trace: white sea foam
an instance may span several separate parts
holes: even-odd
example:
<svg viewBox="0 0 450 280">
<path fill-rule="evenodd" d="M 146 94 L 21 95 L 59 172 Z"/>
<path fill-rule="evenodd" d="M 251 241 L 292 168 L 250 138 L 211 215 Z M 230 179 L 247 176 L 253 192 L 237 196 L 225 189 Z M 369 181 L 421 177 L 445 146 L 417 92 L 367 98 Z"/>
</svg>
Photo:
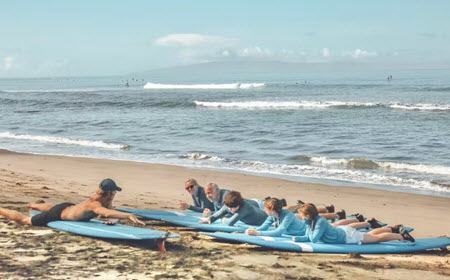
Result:
<svg viewBox="0 0 450 280">
<path fill-rule="evenodd" d="M 254 109 L 282 109 L 311 108 L 315 108 L 344 107 L 369 107 L 378 106 L 378 103 L 366 103 L 354 102 L 332 101 L 326 101 L 322 102 L 318 101 L 254 101 L 232 102 L 215 102 L 193 101 L 198 106 L 206 107 L 225 108 Z"/>
<path fill-rule="evenodd" d="M 311 162 L 320 164 L 324 166 L 339 166 L 337 165 L 352 167 L 358 169 L 373 169 L 394 170 L 410 172 L 414 172 L 435 174 L 450 175 L 450 167 L 437 165 L 425 164 L 404 163 L 398 162 L 389 162 L 377 161 L 359 158 L 344 159 L 340 159 L 323 157 L 309 157 Z"/>
<path fill-rule="evenodd" d="M 390 103 L 363 102 L 341 101 L 250 101 L 228 102 L 217 102 L 195 101 L 194 102 L 197 106 L 215 108 L 225 108 L 248 109 L 315 109 L 338 108 L 358 108 L 382 107 L 405 110 L 430 111 L 450 111 L 450 105 L 422 104 L 404 104 L 396 102 Z"/>
<path fill-rule="evenodd" d="M 393 104 L 387 105 L 391 108 L 396 109 L 408 110 L 425 111 L 450 111 L 450 105 L 446 105 L 428 104 L 420 104 L 422 103 L 414 104 L 413 104 L 391 103 Z"/>
<path fill-rule="evenodd" d="M 295 176 L 302 176 L 314 178 L 327 179 L 345 181 L 360 183 L 399 186 L 431 191 L 450 192 L 450 188 L 448 186 L 424 180 L 400 177 L 395 175 L 395 173 L 389 174 L 381 173 L 375 170 L 353 169 L 320 166 L 285 164 L 274 164 L 257 161 L 232 160 L 221 157 L 214 156 L 199 153 L 195 154 L 188 154 L 181 157 L 185 159 L 194 160 L 194 164 L 203 167 L 246 171 L 248 172 L 280 175 Z M 346 160 L 336 160 L 334 163 L 344 162 Z"/>
<path fill-rule="evenodd" d="M 129 145 L 121 144 L 116 144 L 106 143 L 102 141 L 94 141 L 77 139 L 73 139 L 61 137 L 49 136 L 45 136 L 22 134 L 15 134 L 8 132 L 0 133 L 0 138 L 5 138 L 26 140 L 53 143 L 84 146 L 108 149 L 129 149 L 130 147 Z"/>
<path fill-rule="evenodd" d="M 144 87 L 146 89 L 243 89 L 263 87 L 266 85 L 263 83 L 241 83 L 219 84 L 164 84 L 152 83 L 148 82 Z"/>
</svg>

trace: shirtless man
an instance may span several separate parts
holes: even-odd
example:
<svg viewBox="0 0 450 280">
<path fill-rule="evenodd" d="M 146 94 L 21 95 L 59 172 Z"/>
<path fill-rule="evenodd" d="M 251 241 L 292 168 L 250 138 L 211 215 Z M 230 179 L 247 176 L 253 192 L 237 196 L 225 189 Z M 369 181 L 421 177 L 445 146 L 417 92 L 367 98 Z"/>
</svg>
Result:
<svg viewBox="0 0 450 280">
<path fill-rule="evenodd" d="M 108 179 L 102 180 L 96 193 L 91 197 L 85 201 L 79 204 L 65 203 L 55 205 L 44 203 L 31 203 L 27 205 L 28 207 L 43 212 L 32 217 L 24 215 L 22 213 L 0 207 L 0 215 L 24 225 L 42 226 L 46 226 L 48 222 L 61 220 L 80 221 L 87 221 L 99 215 L 109 218 L 125 218 L 135 223 L 146 225 L 133 214 L 131 214 L 113 210 L 112 202 L 117 191 L 123 190 L 115 184 L 114 180 Z M 108 224 L 114 223 L 116 221 L 109 221 Z"/>
</svg>

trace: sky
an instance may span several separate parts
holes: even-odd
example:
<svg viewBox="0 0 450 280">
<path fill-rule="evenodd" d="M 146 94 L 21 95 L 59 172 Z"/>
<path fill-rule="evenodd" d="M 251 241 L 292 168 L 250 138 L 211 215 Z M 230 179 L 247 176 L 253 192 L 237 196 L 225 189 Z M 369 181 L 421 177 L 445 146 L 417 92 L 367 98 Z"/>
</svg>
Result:
<svg viewBox="0 0 450 280">
<path fill-rule="evenodd" d="M 375 1 L 298 0 L 292 1 L 170 1 L 105 1 L 92 0 L 86 1 L 12 1 L 0 0 L 0 78 L 19 77 L 86 76 L 118 75 L 135 72 L 207 62 L 234 61 L 276 61 L 298 63 L 363 63 L 367 65 L 397 65 L 414 68 L 442 68 L 450 65 L 450 1 L 381 0 Z"/>
</svg>

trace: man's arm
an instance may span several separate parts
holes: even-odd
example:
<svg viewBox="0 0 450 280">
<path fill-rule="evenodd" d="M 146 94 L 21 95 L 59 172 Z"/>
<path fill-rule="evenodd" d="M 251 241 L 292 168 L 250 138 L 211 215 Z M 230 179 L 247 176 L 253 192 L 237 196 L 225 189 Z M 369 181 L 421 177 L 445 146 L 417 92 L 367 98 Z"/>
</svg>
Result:
<svg viewBox="0 0 450 280">
<path fill-rule="evenodd" d="M 103 216 L 107 218 L 125 218 L 135 223 L 139 223 L 143 225 L 145 225 L 145 223 L 144 223 L 138 219 L 135 215 L 128 213 L 118 211 L 114 210 L 108 209 L 102 206 L 100 202 L 96 201 L 95 201 L 88 206 L 89 209 L 99 215 Z"/>
<path fill-rule="evenodd" d="M 197 207 L 197 206 L 190 205 L 188 208 L 189 210 L 197 212 L 203 212 L 205 208 L 201 207 Z"/>
</svg>

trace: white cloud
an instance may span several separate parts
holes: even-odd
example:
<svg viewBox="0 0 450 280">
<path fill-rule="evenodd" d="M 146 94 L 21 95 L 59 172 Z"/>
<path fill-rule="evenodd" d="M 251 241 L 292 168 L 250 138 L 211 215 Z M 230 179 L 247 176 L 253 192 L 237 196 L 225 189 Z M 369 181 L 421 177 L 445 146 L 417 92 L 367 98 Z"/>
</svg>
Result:
<svg viewBox="0 0 450 280">
<path fill-rule="evenodd" d="M 184 33 L 182 34 L 170 34 L 166 36 L 156 39 L 155 44 L 163 46 L 176 46 L 187 47 L 202 46 L 224 44 L 229 44 L 234 42 L 236 40 L 218 36 L 212 36 L 199 34 L 189 33 Z"/>
<path fill-rule="evenodd" d="M 7 71 L 13 68 L 14 64 L 14 58 L 9 56 L 10 57 L 5 57 L 3 60 L 3 67 L 5 71 Z"/>
<path fill-rule="evenodd" d="M 321 53 L 323 57 L 328 57 L 330 56 L 330 52 L 328 48 L 323 48 L 321 51 Z"/>
<path fill-rule="evenodd" d="M 254 47 L 246 48 L 238 52 L 239 56 L 246 57 L 256 57 L 254 58 L 261 57 L 269 57 L 273 56 L 273 54 L 270 50 L 261 48 L 257 46 Z"/>
<path fill-rule="evenodd" d="M 357 49 L 351 52 L 347 52 L 349 55 L 356 59 L 360 58 L 365 57 L 377 56 L 377 53 L 375 52 L 366 51 L 366 50 Z"/>
</svg>

